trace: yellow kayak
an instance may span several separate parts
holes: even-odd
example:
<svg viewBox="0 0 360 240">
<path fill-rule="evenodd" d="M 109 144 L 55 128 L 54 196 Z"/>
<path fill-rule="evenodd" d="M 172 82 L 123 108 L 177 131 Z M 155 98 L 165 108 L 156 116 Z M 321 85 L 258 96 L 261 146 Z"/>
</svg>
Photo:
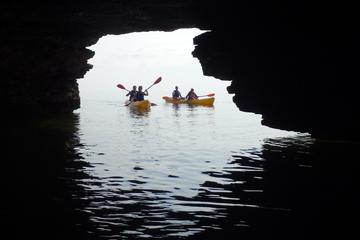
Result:
<svg viewBox="0 0 360 240">
<path fill-rule="evenodd" d="M 151 104 L 149 100 L 144 100 L 142 101 L 136 101 L 134 102 L 126 101 L 125 105 L 131 107 L 136 108 L 142 110 L 150 109 Z"/>
<path fill-rule="evenodd" d="M 193 99 L 189 100 L 183 99 L 174 99 L 171 97 L 164 96 L 163 98 L 167 103 L 180 104 L 187 103 L 185 104 L 195 105 L 212 106 L 215 100 L 215 98 L 214 97 L 198 99 Z"/>
</svg>

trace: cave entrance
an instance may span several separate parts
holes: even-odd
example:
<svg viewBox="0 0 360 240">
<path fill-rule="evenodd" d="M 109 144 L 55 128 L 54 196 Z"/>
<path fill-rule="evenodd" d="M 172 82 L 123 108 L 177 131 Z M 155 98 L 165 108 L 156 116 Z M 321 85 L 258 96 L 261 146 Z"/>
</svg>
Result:
<svg viewBox="0 0 360 240">
<path fill-rule="evenodd" d="M 277 136 L 287 136 L 288 132 L 274 129 L 261 125 L 261 115 L 239 111 L 232 99 L 232 95 L 227 92 L 226 88 L 230 85 L 230 81 L 222 81 L 213 77 L 204 76 L 200 62 L 190 54 L 194 49 L 193 38 L 205 32 L 198 29 L 181 29 L 171 32 L 140 32 L 121 35 L 108 35 L 101 38 L 98 43 L 88 48 L 96 52 L 94 57 L 88 61 L 94 66 L 82 79 L 78 80 L 81 100 L 80 113 L 81 125 L 92 133 L 97 128 L 101 125 L 108 125 L 104 128 L 96 131 L 112 133 L 105 138 L 119 142 L 116 134 L 125 130 L 124 135 L 137 129 L 138 124 L 142 126 L 137 133 L 129 136 L 129 138 L 138 137 L 149 127 L 160 130 L 152 135 L 163 134 L 166 139 L 175 133 L 168 129 L 181 129 L 182 133 L 196 136 L 193 144 L 199 145 L 205 144 L 208 149 L 209 138 L 213 140 L 216 147 L 221 142 L 229 147 L 231 142 L 242 142 L 243 146 L 260 146 L 260 141 L 265 138 Z M 118 88 L 119 83 L 129 90 L 134 86 L 142 85 L 144 90 L 152 85 L 158 77 L 162 77 L 162 81 L 152 86 L 146 99 L 156 105 L 143 115 L 152 117 L 145 118 L 138 122 L 124 104 L 128 99 L 126 90 Z M 197 95 L 204 96 L 215 93 L 215 106 L 209 107 L 200 106 L 196 107 L 185 104 L 166 104 L 162 97 L 170 96 L 176 85 L 184 97 L 190 89 L 194 88 Z M 127 127 L 122 123 L 130 123 Z M 186 145 L 189 141 L 181 142 Z M 181 138 L 188 138 L 185 135 Z"/>
<path fill-rule="evenodd" d="M 191 53 L 194 49 L 193 38 L 205 32 L 195 28 L 189 29 L 181 29 L 171 32 L 142 32 L 119 35 L 108 35 L 103 37 L 94 45 L 88 48 L 95 51 L 95 56 L 88 62 L 95 67 L 87 73 L 84 78 L 78 80 L 82 104 L 89 100 L 101 100 L 123 102 L 127 99 L 125 96 L 127 92 L 116 87 L 119 83 L 128 89 L 135 85 L 141 85 L 145 88 L 149 87 L 159 76 L 163 77 L 161 82 L 149 90 L 149 99 L 154 102 L 159 103 L 163 101 L 161 97 L 170 95 L 176 85 L 184 96 L 193 87 L 198 95 L 206 95 L 210 93 L 215 93 L 217 102 L 225 100 L 231 102 L 232 96 L 227 93 L 226 88 L 231 82 L 222 81 L 209 77 L 203 75 L 201 66 L 197 58 L 194 58 Z"/>
</svg>

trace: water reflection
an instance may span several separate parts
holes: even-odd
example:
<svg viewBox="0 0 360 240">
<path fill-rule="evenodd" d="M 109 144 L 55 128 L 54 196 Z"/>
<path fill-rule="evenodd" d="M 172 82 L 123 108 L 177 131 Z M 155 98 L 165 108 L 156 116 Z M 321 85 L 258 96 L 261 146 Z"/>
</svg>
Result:
<svg viewBox="0 0 360 240">
<path fill-rule="evenodd" d="M 173 114 L 174 112 L 173 116 L 176 117 L 181 117 L 182 115 L 180 109 L 180 105 L 178 104 L 171 104 L 172 110 L 173 108 Z"/>
<path fill-rule="evenodd" d="M 135 107 L 127 107 L 128 110 L 131 117 L 137 118 L 140 117 L 144 117 L 142 116 L 148 117 L 150 114 L 151 109 L 150 108 L 148 109 L 143 109 Z"/>
<path fill-rule="evenodd" d="M 5 185 L 5 195 L 15 197 L 5 215 L 10 225 L 20 229 L 15 235 L 20 237 L 31 236 L 44 237 L 49 235 L 53 239 L 149 239 L 236 239 L 240 237 L 244 239 L 312 239 L 339 234 L 346 236 L 354 233 L 355 224 L 348 215 L 355 217 L 358 209 L 358 169 L 351 160 L 359 144 L 319 142 L 306 135 L 298 135 L 287 138 L 271 138 L 264 141 L 260 148 L 233 149 L 221 160 L 226 163 L 219 167 L 212 155 L 202 154 L 203 160 L 198 156 L 196 161 L 187 155 L 179 159 L 173 154 L 163 153 L 147 156 L 139 152 L 129 153 L 136 155 L 128 163 L 126 154 L 117 154 L 115 162 L 110 162 L 109 152 L 100 152 L 95 146 L 81 141 L 83 132 L 79 128 L 79 116 L 75 114 L 59 120 L 54 119 L 41 124 L 35 136 L 24 134 L 23 151 L 13 155 L 17 160 L 37 156 L 36 161 L 22 161 L 23 165 L 11 166 L 16 172 L 6 175 L 13 180 L 11 184 Z M 134 117 L 132 124 L 138 120 Z"/>
<path fill-rule="evenodd" d="M 318 221 L 323 220 L 316 208 L 312 205 L 317 203 L 319 196 L 317 189 L 318 181 L 314 181 L 314 176 L 319 173 L 314 167 L 313 156 L 314 140 L 307 136 L 301 136 L 293 138 L 267 139 L 264 143 L 262 149 L 241 150 L 232 152 L 225 167 L 219 171 L 202 171 L 204 181 L 198 186 L 193 186 L 193 190 L 198 193 L 192 196 L 182 192 L 187 177 L 180 175 L 163 174 L 162 181 L 158 181 L 155 185 L 148 185 L 151 180 L 151 175 L 146 175 L 141 166 L 134 168 L 134 178 L 126 178 L 115 176 L 104 178 L 89 178 L 85 175 L 75 183 L 87 190 L 79 192 L 79 195 L 74 198 L 87 199 L 88 204 L 81 207 L 81 212 L 90 218 L 93 234 L 98 239 L 143 239 L 147 238 L 172 239 L 217 239 L 221 236 L 231 240 L 240 235 L 244 238 L 253 239 L 270 236 L 281 238 L 291 235 L 292 239 L 311 238 L 311 234 L 320 234 L 322 229 Z M 168 188 L 162 189 L 163 181 L 172 181 L 177 180 L 172 189 Z M 292 233 L 299 228 L 303 229 L 301 233 L 295 236 Z"/>
<path fill-rule="evenodd" d="M 249 218 L 254 213 L 261 215 L 261 209 L 267 208 L 276 211 L 283 211 L 288 210 L 265 201 L 263 196 L 265 188 L 264 179 L 264 161 L 258 152 L 241 152 L 232 155 L 230 160 L 226 167 L 221 172 L 203 172 L 205 181 L 199 186 L 193 186 L 194 191 L 199 192 L 194 196 L 188 196 L 182 192 L 185 176 L 163 174 L 159 181 L 148 185 L 152 176 L 143 172 L 144 167 L 138 166 L 133 168 L 133 177 L 129 178 L 114 176 L 103 178 L 87 178 L 79 179 L 76 183 L 87 190 L 77 193 L 86 195 L 75 197 L 88 200 L 88 204 L 81 209 L 82 213 L 87 214 L 94 228 L 92 233 L 99 238 L 116 238 L 121 236 L 121 239 L 161 238 L 182 237 L 203 233 L 210 229 L 217 230 L 222 229 L 221 219 L 234 220 L 231 224 L 235 227 L 243 228 L 253 224 Z M 166 191 L 160 186 L 168 179 L 177 179 L 177 184 L 171 189 L 165 187 Z M 160 172 L 153 172 L 152 175 L 160 175 Z M 239 212 L 234 217 L 231 212 Z"/>
<path fill-rule="evenodd" d="M 77 179 L 92 178 L 84 171 L 91 166 L 77 153 L 76 148 L 81 146 L 78 130 L 78 124 L 79 116 L 75 114 L 65 114 L 63 115 L 51 116 L 44 119 L 32 118 L 21 118 L 21 125 L 16 119 L 8 127 L 8 131 L 3 132 L 9 143 L 6 148 L 4 163 L 6 164 L 2 173 L 4 179 L 1 183 L 2 195 L 5 202 L 1 212 L 6 223 L 2 230 L 3 238 L 20 239 L 30 238 L 43 239 L 68 239 L 73 238 L 86 239 L 87 233 L 86 228 L 92 227 L 87 215 L 79 214 L 77 209 L 82 207 L 87 202 L 83 199 L 79 198 L 72 199 L 74 195 L 85 195 L 85 188 L 77 184 Z"/>
</svg>

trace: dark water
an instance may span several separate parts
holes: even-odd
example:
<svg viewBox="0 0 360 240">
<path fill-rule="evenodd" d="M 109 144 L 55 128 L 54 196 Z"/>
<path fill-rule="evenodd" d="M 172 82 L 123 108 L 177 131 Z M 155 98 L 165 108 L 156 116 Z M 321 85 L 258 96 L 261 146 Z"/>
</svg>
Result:
<svg viewBox="0 0 360 240">
<path fill-rule="evenodd" d="M 260 126 L 258 116 L 241 113 L 228 120 L 226 103 L 220 103 L 213 108 L 181 106 L 175 109 L 172 105 L 161 105 L 145 113 L 133 112 L 113 102 L 103 103 L 90 103 L 77 112 L 63 116 L 58 116 L 28 123 L 12 122 L 6 132 L 5 157 L 1 183 L 2 195 L 3 239 L 221 239 L 320 239 L 331 236 L 346 239 L 356 233 L 359 198 L 357 155 L 359 145 L 355 143 L 322 141 L 312 138 L 306 134 L 289 133 L 270 129 Z"/>
</svg>

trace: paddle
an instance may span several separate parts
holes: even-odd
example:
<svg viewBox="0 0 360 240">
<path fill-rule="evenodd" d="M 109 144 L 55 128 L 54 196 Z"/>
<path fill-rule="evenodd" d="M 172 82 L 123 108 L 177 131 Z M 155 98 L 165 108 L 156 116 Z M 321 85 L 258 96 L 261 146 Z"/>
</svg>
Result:
<svg viewBox="0 0 360 240">
<path fill-rule="evenodd" d="M 123 89 L 129 92 L 131 92 L 129 90 L 125 88 L 122 84 L 117 84 L 117 87 L 121 89 Z M 131 104 L 132 101 L 131 101 L 127 104 L 124 105 L 127 106 L 130 104 Z"/>
<path fill-rule="evenodd" d="M 117 87 L 121 89 L 123 89 L 129 92 L 131 92 L 129 90 L 125 88 L 122 84 L 117 84 Z"/>
<path fill-rule="evenodd" d="M 158 77 L 154 83 L 143 91 L 145 92 L 146 91 L 156 84 L 158 84 L 160 81 L 161 83 L 162 77 Z M 157 106 L 157 104 L 153 103 L 151 103 L 151 106 Z"/>
<path fill-rule="evenodd" d="M 211 97 L 215 95 L 215 93 L 212 93 L 210 94 L 198 96 L 199 97 Z"/>
<path fill-rule="evenodd" d="M 153 84 L 146 89 L 145 88 L 144 92 L 151 88 L 152 86 L 159 83 L 160 81 L 161 83 L 162 77 L 159 77 Z"/>
</svg>

